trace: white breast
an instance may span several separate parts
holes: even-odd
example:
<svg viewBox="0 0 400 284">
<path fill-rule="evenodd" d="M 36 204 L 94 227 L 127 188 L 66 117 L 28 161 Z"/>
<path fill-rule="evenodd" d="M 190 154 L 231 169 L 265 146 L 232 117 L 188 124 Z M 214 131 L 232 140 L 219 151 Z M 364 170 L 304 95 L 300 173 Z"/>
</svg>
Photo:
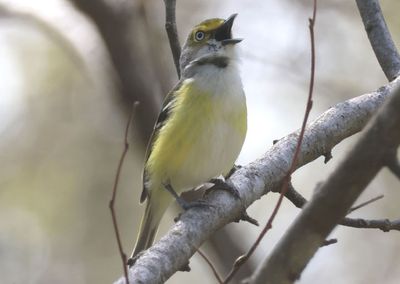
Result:
<svg viewBox="0 0 400 284">
<path fill-rule="evenodd" d="M 221 68 L 211 65 L 206 65 L 198 70 L 195 75 L 191 80 L 202 90 L 209 95 L 213 105 L 211 113 L 205 111 L 204 116 L 198 118 L 205 121 L 208 127 L 200 127 L 187 135 L 186 139 L 190 140 L 193 145 L 192 150 L 188 153 L 178 178 L 176 180 L 176 187 L 182 190 L 197 186 L 202 183 L 222 174 L 226 174 L 232 167 L 239 154 L 243 144 L 245 136 L 245 131 L 239 131 L 237 124 L 238 116 L 246 117 L 246 101 L 240 77 L 236 66 L 232 63 L 225 68 Z"/>
<path fill-rule="evenodd" d="M 206 90 L 210 93 L 223 99 L 228 103 L 232 100 L 232 103 L 237 101 L 241 102 L 244 101 L 245 103 L 245 98 L 242 84 L 238 69 L 235 61 L 232 60 L 226 68 L 220 68 L 213 65 L 205 65 L 198 68 L 196 74 L 193 78 L 196 83 L 202 90 Z"/>
</svg>

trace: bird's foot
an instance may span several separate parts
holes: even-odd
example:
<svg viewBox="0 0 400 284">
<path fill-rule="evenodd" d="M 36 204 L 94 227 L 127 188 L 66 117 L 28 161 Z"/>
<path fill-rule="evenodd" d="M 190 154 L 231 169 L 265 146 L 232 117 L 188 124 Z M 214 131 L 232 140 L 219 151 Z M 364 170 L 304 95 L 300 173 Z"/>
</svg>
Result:
<svg viewBox="0 0 400 284">
<path fill-rule="evenodd" d="M 172 186 L 168 183 L 165 183 L 164 186 L 168 192 L 170 192 L 173 196 L 181 208 L 185 211 L 196 207 L 199 208 L 206 208 L 213 207 L 213 206 L 204 200 L 200 200 L 189 202 L 185 200 L 180 196 L 176 193 Z"/>
<path fill-rule="evenodd" d="M 189 202 L 184 200 L 183 198 L 179 197 L 176 201 L 183 210 L 186 211 L 193 208 L 212 208 L 215 207 L 204 200 L 198 200 Z M 182 213 L 180 213 L 177 217 L 173 218 L 175 223 L 179 221 L 181 217 Z"/>
<path fill-rule="evenodd" d="M 234 188 L 234 187 L 227 183 L 223 180 L 218 178 L 214 178 L 209 181 L 209 182 L 214 184 L 213 186 L 209 188 L 205 191 L 204 196 L 206 196 L 212 192 L 216 190 L 221 190 L 225 191 L 229 193 L 236 199 L 241 199 L 238 190 Z"/>
<path fill-rule="evenodd" d="M 215 178 L 209 181 L 214 184 L 213 186 L 205 191 L 204 195 L 207 195 L 216 190 L 223 190 L 231 194 L 235 199 L 240 200 L 242 200 L 240 196 L 239 191 L 229 184 L 224 181 L 225 180 Z M 256 226 L 260 226 L 257 220 L 253 218 L 248 215 L 246 210 L 244 208 L 242 215 L 234 222 L 245 221 L 246 221 Z"/>
</svg>

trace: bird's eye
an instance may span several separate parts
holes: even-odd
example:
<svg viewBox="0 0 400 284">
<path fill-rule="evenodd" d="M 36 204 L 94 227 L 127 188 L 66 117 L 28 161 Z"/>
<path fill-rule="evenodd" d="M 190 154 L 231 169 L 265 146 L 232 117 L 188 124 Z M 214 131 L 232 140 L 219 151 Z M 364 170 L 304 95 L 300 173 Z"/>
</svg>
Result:
<svg viewBox="0 0 400 284">
<path fill-rule="evenodd" d="M 206 34 L 202 31 L 197 31 L 195 34 L 195 39 L 196 41 L 200 41 L 204 39 L 205 35 Z"/>
</svg>

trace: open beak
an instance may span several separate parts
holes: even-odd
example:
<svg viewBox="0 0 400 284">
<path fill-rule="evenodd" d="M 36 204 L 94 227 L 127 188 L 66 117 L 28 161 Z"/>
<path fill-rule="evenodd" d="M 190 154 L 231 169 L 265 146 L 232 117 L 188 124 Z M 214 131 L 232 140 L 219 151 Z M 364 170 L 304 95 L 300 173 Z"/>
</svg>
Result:
<svg viewBox="0 0 400 284">
<path fill-rule="evenodd" d="M 244 39 L 233 39 L 232 36 L 232 32 L 231 32 L 234 20 L 237 15 L 238 14 L 233 14 L 220 25 L 215 31 L 215 39 L 221 42 L 222 44 L 223 45 L 236 44 L 242 41 Z"/>
</svg>

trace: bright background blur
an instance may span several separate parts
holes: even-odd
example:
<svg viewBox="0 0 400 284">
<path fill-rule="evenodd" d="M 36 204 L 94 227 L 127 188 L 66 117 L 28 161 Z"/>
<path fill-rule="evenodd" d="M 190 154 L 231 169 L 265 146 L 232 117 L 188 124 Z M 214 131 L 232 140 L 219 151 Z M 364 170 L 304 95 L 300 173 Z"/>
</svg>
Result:
<svg viewBox="0 0 400 284">
<path fill-rule="evenodd" d="M 108 205 L 118 160 L 123 148 L 123 133 L 127 117 L 127 103 L 116 92 L 115 75 L 103 42 L 92 22 L 67 1 L 61 0 L 26 1 L 22 0 L 0 0 L 0 283 L 110 283 L 122 274 L 122 270 L 111 221 Z M 227 1 L 177 0 L 177 19 L 181 43 L 192 26 L 204 19 L 212 17 L 227 17 L 235 12 L 239 13 L 234 26 L 234 34 L 245 39 L 241 44 L 241 73 L 248 101 L 249 123 L 248 135 L 238 163 L 245 164 L 262 155 L 271 145 L 273 140 L 284 136 L 300 127 L 308 89 L 310 57 L 308 18 L 311 14 L 311 1 Z M 370 47 L 354 1 L 320 1 L 316 26 L 317 67 L 314 106 L 311 113 L 311 120 L 336 103 L 376 89 L 387 82 Z M 364 230 L 339 227 L 331 234 L 339 243 L 320 249 L 306 269 L 299 283 L 400 283 L 400 236 L 398 232 L 384 233 L 377 230 Z M 129 255 L 134 244 L 143 207 L 138 204 L 141 187 L 143 145 L 138 133 L 132 133 L 130 140 L 131 145 L 122 173 L 116 206 L 124 247 Z M 164 14 L 163 0 L 149 0 L 135 3 L 144 9 L 146 16 L 137 20 L 138 29 L 147 24 L 148 31 L 136 34 L 136 40 L 147 53 L 153 65 L 138 67 L 152 70 L 168 89 L 177 80 L 163 24 Z M 384 193 L 385 199 L 354 212 L 352 216 L 371 218 L 399 218 L 400 182 L 384 169 L 374 180 L 361 197 L 360 202 Z M 358 137 L 352 137 L 333 149 L 333 158 L 326 166 L 321 158 L 294 173 L 294 186 L 308 198 L 318 182 L 324 180 Z M 271 230 L 250 263 L 253 267 L 267 255 L 300 211 L 286 200 Z M 215 283 L 212 273 L 199 256 L 195 255 L 191 261 L 192 272 L 175 274 L 167 283 Z M 244 253 L 262 229 L 244 223 L 227 225 L 230 235 Z M 400 1 L 384 0 L 382 6 L 387 22 L 396 43 L 400 47 Z M 253 205 L 248 212 L 261 223 L 265 223 L 277 198 L 277 194 L 269 194 Z M 166 232 L 176 212 L 171 210 L 162 223 L 161 234 Z"/>
</svg>

